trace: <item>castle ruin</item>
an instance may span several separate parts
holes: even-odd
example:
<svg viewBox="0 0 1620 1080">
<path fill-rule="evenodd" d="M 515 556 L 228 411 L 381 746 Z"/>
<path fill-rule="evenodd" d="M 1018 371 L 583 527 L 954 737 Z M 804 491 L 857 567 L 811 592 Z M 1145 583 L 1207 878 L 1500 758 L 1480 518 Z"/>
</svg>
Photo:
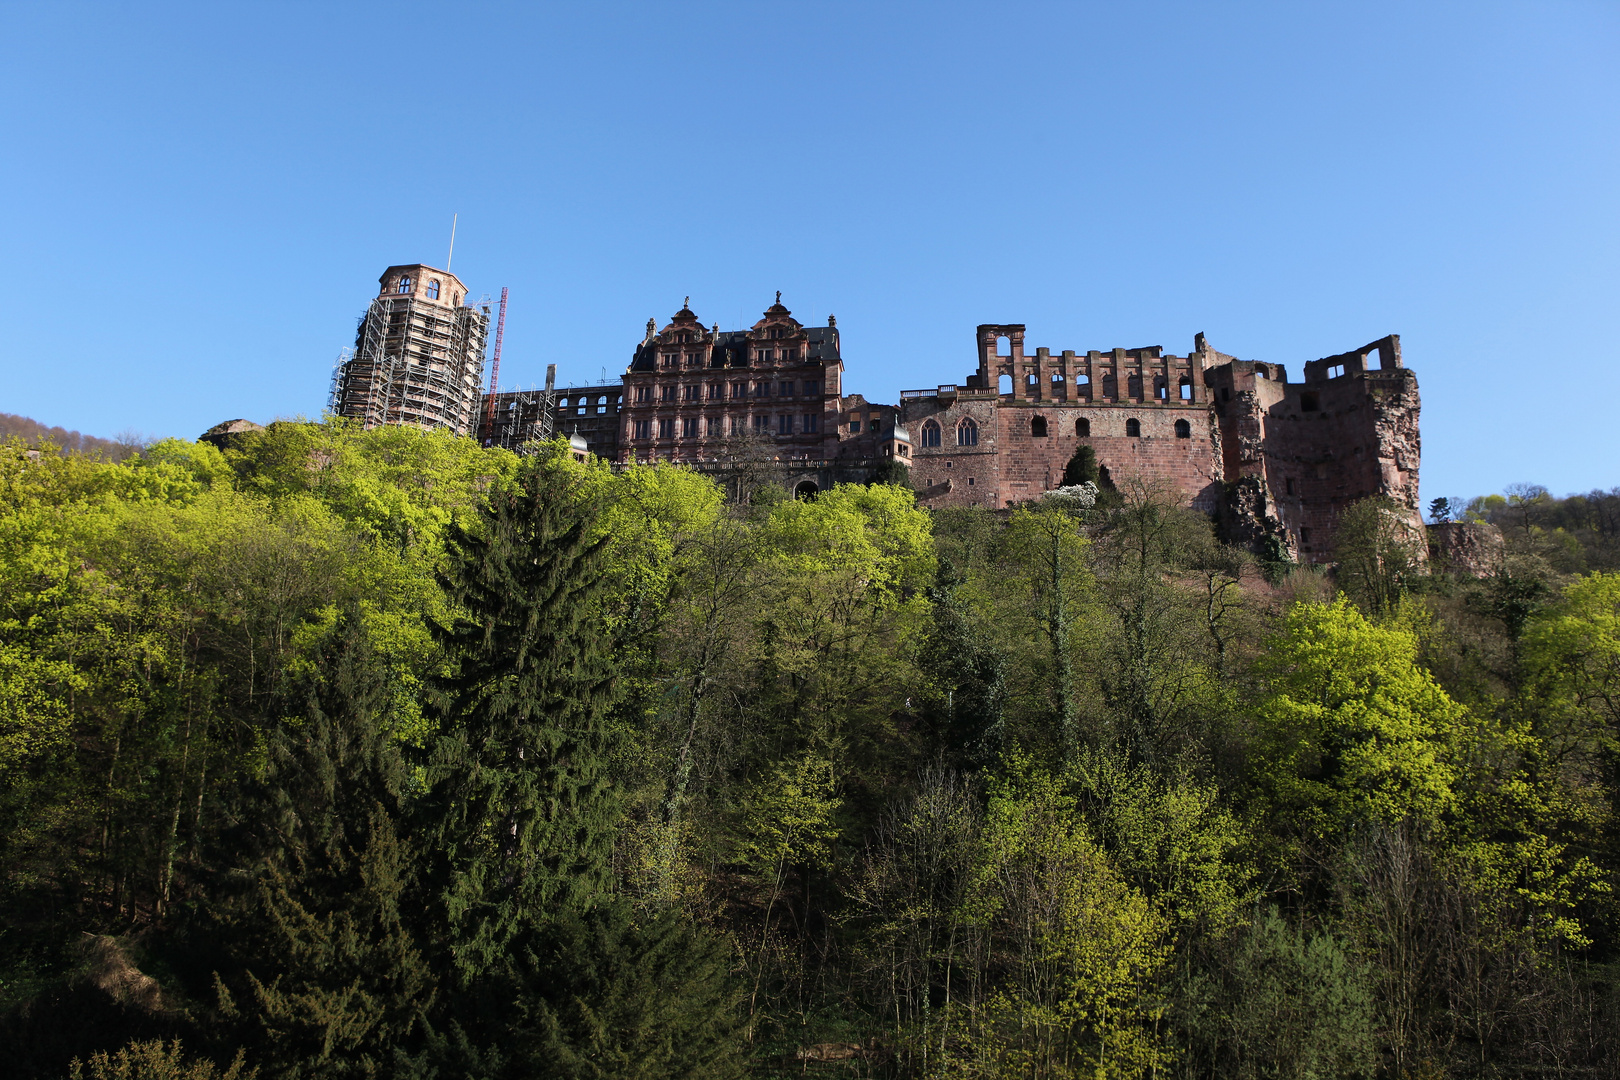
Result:
<svg viewBox="0 0 1620 1080">
<path fill-rule="evenodd" d="M 824 326 L 803 326 L 778 299 L 750 328 L 726 331 L 704 324 L 687 302 L 661 329 L 652 319 L 616 384 L 546 388 L 478 393 L 489 307 L 462 303 L 466 289 L 452 276 L 422 265 L 390 267 L 334 380 L 332 412 L 365 422 L 441 427 L 514 449 L 535 438 L 565 433 L 610 462 L 668 460 L 719 476 L 734 467 L 740 453 L 763 454 L 793 492 L 804 497 L 840 481 L 867 481 L 897 461 L 905 464 L 923 506 L 1007 508 L 1058 486 L 1078 446 L 1091 446 L 1105 483 L 1137 478 L 1170 486 L 1196 507 L 1216 517 L 1226 538 L 1304 562 L 1325 562 L 1340 511 L 1364 497 L 1387 496 L 1422 536 L 1418 491 L 1420 404 L 1416 376 L 1404 366 L 1398 335 L 1303 364 L 1303 382 L 1290 382 L 1283 364 L 1240 359 L 1212 348 L 1200 332 L 1185 357 L 1152 347 L 1027 353 L 1023 324 L 982 324 L 975 330 L 977 368 L 960 383 L 903 392 L 898 404 L 874 403 L 847 391 L 839 330 L 832 315 Z"/>
</svg>

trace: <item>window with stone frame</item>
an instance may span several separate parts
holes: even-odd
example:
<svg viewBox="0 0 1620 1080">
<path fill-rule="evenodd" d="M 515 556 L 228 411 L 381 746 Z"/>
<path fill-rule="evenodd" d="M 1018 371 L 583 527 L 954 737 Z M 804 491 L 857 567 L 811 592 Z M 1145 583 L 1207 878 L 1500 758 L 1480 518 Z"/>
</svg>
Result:
<svg viewBox="0 0 1620 1080">
<path fill-rule="evenodd" d="M 932 418 L 923 423 L 920 433 L 921 437 L 921 445 L 925 448 L 937 447 L 941 445 L 941 428 Z"/>
<path fill-rule="evenodd" d="M 687 417 L 682 419 L 682 435 L 686 438 L 696 438 L 699 434 L 699 417 Z"/>
<path fill-rule="evenodd" d="M 974 446 L 978 444 L 979 433 L 978 426 L 972 418 L 964 418 L 957 426 L 956 442 L 958 446 Z"/>
<path fill-rule="evenodd" d="M 670 439 L 674 437 L 674 418 L 661 418 L 658 422 L 660 439 Z"/>
<path fill-rule="evenodd" d="M 813 434 L 819 432 L 819 414 L 808 413 L 803 415 L 803 422 L 802 429 L 804 433 Z"/>
</svg>

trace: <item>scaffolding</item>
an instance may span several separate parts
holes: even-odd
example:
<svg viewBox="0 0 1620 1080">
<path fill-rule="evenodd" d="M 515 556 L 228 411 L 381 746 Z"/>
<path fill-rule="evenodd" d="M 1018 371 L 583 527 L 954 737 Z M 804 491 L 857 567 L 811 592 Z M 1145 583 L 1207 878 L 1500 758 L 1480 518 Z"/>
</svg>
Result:
<svg viewBox="0 0 1620 1080">
<path fill-rule="evenodd" d="M 417 300 L 413 297 L 380 296 L 374 299 L 357 327 L 356 343 L 347 359 L 340 356 L 340 370 L 334 375 L 331 398 L 332 413 L 357 419 L 368 429 L 391 424 L 448 429 L 460 435 L 472 433 L 478 421 L 484 346 L 489 320 L 487 306 L 471 304 L 457 308 Z"/>
<path fill-rule="evenodd" d="M 500 447 L 521 453 L 528 444 L 546 442 L 552 438 L 556 429 L 557 394 L 555 387 L 555 363 L 547 367 L 547 382 L 544 389 L 514 390 L 489 394 L 489 429 L 483 445 Z"/>
</svg>

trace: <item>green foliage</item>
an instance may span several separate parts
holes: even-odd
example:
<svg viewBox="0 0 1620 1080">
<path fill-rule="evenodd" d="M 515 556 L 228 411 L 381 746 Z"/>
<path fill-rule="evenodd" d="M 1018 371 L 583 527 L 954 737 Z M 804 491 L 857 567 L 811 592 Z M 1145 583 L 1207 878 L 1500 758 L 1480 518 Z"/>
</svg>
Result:
<svg viewBox="0 0 1620 1080">
<path fill-rule="evenodd" d="M 897 457 L 885 459 L 873 472 L 870 483 L 876 485 L 890 485 L 910 489 L 910 466 L 902 459 Z"/>
<path fill-rule="evenodd" d="M 1378 616 L 1393 611 L 1404 593 L 1419 574 L 1426 540 L 1419 526 L 1412 524 L 1409 513 L 1389 499 L 1380 497 L 1361 500 L 1340 513 L 1333 541 L 1337 580 L 1341 588 L 1366 611 Z"/>
<path fill-rule="evenodd" d="M 75 1058 L 69 1074 L 71 1080 L 200 1080 L 254 1080 L 258 1069 L 245 1067 L 240 1052 L 224 1070 L 207 1059 L 188 1058 L 182 1051 L 181 1040 L 175 1039 L 166 1044 L 160 1040 L 132 1043 L 112 1054 L 102 1051 L 91 1055 L 87 1066 Z"/>
<path fill-rule="evenodd" d="M 1210 950 L 1205 966 L 1190 974 L 1178 990 L 1175 1018 L 1187 1038 L 1189 1059 L 1184 1066 L 1190 1074 L 1256 1080 L 1370 1076 L 1377 1062 L 1372 973 L 1343 941 L 1326 934 L 1310 934 L 1271 911 Z"/>
<path fill-rule="evenodd" d="M 274 1076 L 377 1076 L 388 1072 L 395 1048 L 410 1039 L 432 999 L 432 976 L 404 924 L 403 907 L 413 854 L 396 836 L 403 772 L 398 752 L 376 714 L 387 700 L 361 639 L 340 624 L 337 641 L 320 656 L 320 678 L 304 688 L 303 717 L 271 732 L 264 778 L 251 784 L 243 803 L 241 834 L 231 836 L 231 849 L 251 857 L 234 870 L 247 892 L 232 904 L 227 890 L 218 909 L 208 915 L 207 937 L 221 944 L 214 986 L 226 1044 L 252 1047 L 253 1057 Z"/>
<path fill-rule="evenodd" d="M 1077 805 L 1056 778 L 1015 760 L 1008 777 L 994 782 L 989 794 L 973 907 L 992 922 L 1009 975 L 1002 987 L 991 994 L 973 1027 L 968 1075 L 1132 1076 L 1165 1066 L 1171 1058 L 1161 1028 L 1162 1009 L 1150 991 L 1169 959 L 1170 922 L 1148 898 L 1125 882 L 1089 837 Z"/>
<path fill-rule="evenodd" d="M 504 955 L 508 944 L 535 916 L 570 906 L 588 906 L 607 889 L 607 857 L 619 803 L 604 774 L 614 735 L 609 719 L 617 673 L 601 605 L 607 587 L 602 565 L 605 540 L 593 537 L 596 503 L 555 460 L 533 459 L 510 488 L 494 494 L 477 530 L 455 526 L 450 535 L 451 566 L 445 585 L 465 612 L 440 634 L 455 671 L 442 681 L 446 701 L 421 806 L 424 843 L 431 851 L 433 884 L 449 932 L 448 946 L 463 976 L 475 975 Z"/>
<path fill-rule="evenodd" d="M 1331 604 L 1298 604 L 1290 611 L 1262 666 L 1269 678 L 1269 692 L 1260 707 L 1260 781 L 1278 812 L 1305 834 L 1325 834 L 1364 824 L 1412 819 L 1437 822 L 1456 809 L 1456 783 L 1471 719 L 1419 665 L 1416 634 L 1397 625 L 1374 625 L 1343 597 Z"/>
<path fill-rule="evenodd" d="M 564 914 L 526 932 L 470 992 L 454 1035 L 426 1055 L 448 1074 L 552 1080 L 723 1080 L 744 1075 L 737 988 L 724 945 L 669 911 L 639 919 L 625 903 L 608 903 L 589 912 Z"/>
<path fill-rule="evenodd" d="M 1066 464 L 1062 482 L 1063 486 L 1071 486 L 1098 482 L 1099 474 L 1095 451 L 1089 443 L 1079 444 L 1074 453 Z"/>
<path fill-rule="evenodd" d="M 1424 579 L 1406 509 L 1365 503 L 1346 515 L 1337 580 L 1303 569 L 1259 582 L 1253 557 L 1217 543 L 1208 519 L 1122 469 L 1093 507 L 1043 500 L 1015 511 L 921 509 L 905 484 L 845 485 L 794 501 L 761 443 L 721 469 L 728 486 L 668 462 L 614 467 L 550 444 L 520 457 L 440 433 L 284 421 L 216 448 L 170 439 L 118 460 L 0 446 L 0 1038 L 19 1077 L 101 1076 L 210 1076 L 239 1052 L 266 1076 L 728 1076 L 815 1072 L 904 1077 L 1527 1075 L 1553 1061 L 1570 1076 L 1612 1073 L 1616 918 L 1620 499 L 1602 491 L 1558 500 L 1528 485 L 1469 507 L 1506 531 L 1504 561 L 1490 579 Z"/>
<path fill-rule="evenodd" d="M 1158 906 L 1178 929 L 1193 928 L 1219 936 L 1234 926 L 1254 898 L 1253 871 L 1243 863 L 1246 838 L 1236 817 L 1222 805 L 1218 789 L 1185 772 L 1162 774 L 1142 764 L 1132 764 L 1119 752 L 1087 748 L 1079 754 L 1067 777 L 1072 791 L 1078 795 L 1093 835 L 1110 855 L 1120 872 Z"/>
</svg>

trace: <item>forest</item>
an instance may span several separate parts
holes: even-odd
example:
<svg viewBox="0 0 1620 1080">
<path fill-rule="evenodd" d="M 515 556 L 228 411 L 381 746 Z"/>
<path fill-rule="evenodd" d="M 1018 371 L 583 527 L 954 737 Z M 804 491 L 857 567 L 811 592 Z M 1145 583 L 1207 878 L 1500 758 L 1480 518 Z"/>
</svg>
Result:
<svg viewBox="0 0 1620 1080">
<path fill-rule="evenodd" d="M 1006 511 L 921 509 L 903 476 L 795 500 L 766 476 L 740 494 L 680 466 L 577 461 L 560 442 L 520 456 L 445 434 L 286 420 L 216 446 L 169 439 L 119 455 L 0 443 L 0 1038 L 7 1076 L 133 1080 L 283 1078 L 1055 1078 L 1620 1077 L 1620 490 L 1560 499 L 1529 485 L 1430 511 L 1498 526 L 1503 553 L 1484 578 L 1433 572 L 1395 514 L 1371 500 L 1344 513 L 1331 569 L 1248 555 L 1163 488 L 1119 477 L 1099 492 L 1083 454 L 1060 492 Z"/>
</svg>

